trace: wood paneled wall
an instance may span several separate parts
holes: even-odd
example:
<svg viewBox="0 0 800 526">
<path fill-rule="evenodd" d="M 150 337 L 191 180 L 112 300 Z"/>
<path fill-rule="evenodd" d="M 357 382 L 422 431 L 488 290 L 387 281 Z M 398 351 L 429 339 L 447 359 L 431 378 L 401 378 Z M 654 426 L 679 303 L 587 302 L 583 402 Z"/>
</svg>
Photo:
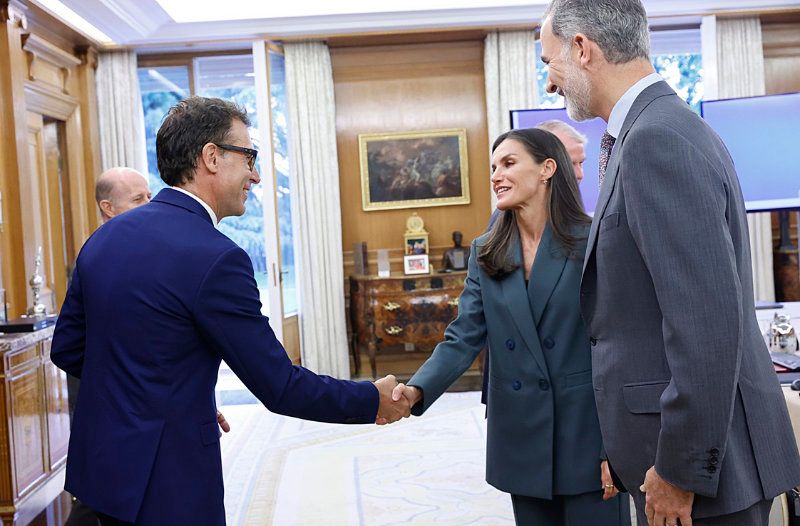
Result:
<svg viewBox="0 0 800 526">
<path fill-rule="evenodd" d="M 776 94 L 800 91 L 800 21 L 783 22 L 775 19 L 772 23 L 762 22 L 762 29 L 766 90 L 766 94 Z M 785 301 L 800 301 L 800 291 L 798 287 L 798 271 L 797 266 L 798 258 L 797 251 L 790 255 L 780 250 L 780 230 L 778 213 L 772 213 L 774 257 L 776 265 L 776 296 Z M 789 214 L 790 224 L 790 236 L 792 245 L 798 248 L 798 213 L 793 211 Z"/>
<path fill-rule="evenodd" d="M 337 140 L 342 210 L 343 250 L 345 254 L 345 276 L 352 273 L 352 244 L 367 241 L 371 271 L 376 273 L 375 252 L 378 248 L 392 249 L 392 271 L 402 271 L 402 251 L 406 220 L 412 212 L 419 213 L 430 235 L 431 261 L 435 268 L 439 266 L 442 250 L 452 245 L 451 237 L 453 230 L 461 230 L 466 243 L 484 231 L 490 214 L 489 163 L 483 60 L 483 42 L 480 36 L 464 41 L 390 45 L 333 47 L 331 51 L 335 92 Z M 466 128 L 469 168 L 470 204 L 465 205 L 364 212 L 362 205 L 358 135 L 364 133 L 398 132 L 439 129 L 445 128 Z"/>
<path fill-rule="evenodd" d="M 66 282 L 66 270 L 83 242 L 98 224 L 93 195 L 95 172 L 99 167 L 99 154 L 96 150 L 96 101 L 94 81 L 94 52 L 85 39 L 34 6 L 17 1 L 0 0 L 0 154 L 0 191 L 2 195 L 2 225 L 0 229 L 0 249 L 1 285 L 6 289 L 10 318 L 22 314 L 31 300 L 27 283 L 32 271 L 36 247 L 43 246 L 45 291 L 55 292 L 58 299 L 63 299 Z M 63 132 L 63 140 L 46 142 L 38 134 L 44 121 L 55 122 Z M 49 147 L 59 149 L 60 157 L 50 170 L 62 179 L 45 180 Z"/>
<path fill-rule="evenodd" d="M 789 23 L 762 23 L 762 33 L 764 56 L 766 94 L 776 94 L 800 91 L 800 20 Z M 797 214 L 792 214 L 792 238 L 795 245 L 798 243 L 796 226 Z M 779 236 L 776 214 L 773 214 L 773 236 L 777 243 Z"/>
</svg>

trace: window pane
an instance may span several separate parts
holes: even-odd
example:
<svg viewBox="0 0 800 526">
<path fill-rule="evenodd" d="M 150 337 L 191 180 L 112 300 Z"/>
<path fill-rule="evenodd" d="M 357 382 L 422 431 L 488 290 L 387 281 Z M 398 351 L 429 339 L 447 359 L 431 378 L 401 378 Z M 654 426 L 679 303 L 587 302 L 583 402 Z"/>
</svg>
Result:
<svg viewBox="0 0 800 526">
<path fill-rule="evenodd" d="M 204 57 L 195 59 L 195 83 L 197 95 L 208 97 L 215 97 L 234 102 L 245 109 L 251 122 L 250 135 L 255 147 L 261 150 L 258 142 L 256 104 L 253 60 L 251 55 Z M 263 188 L 262 184 L 252 185 L 245 204 L 246 210 L 242 216 L 231 216 L 220 221 L 218 229 L 246 251 L 252 262 L 256 281 L 261 295 L 262 305 L 265 312 L 268 307 L 268 274 L 264 233 Z"/>
<path fill-rule="evenodd" d="M 549 67 L 541 61 L 541 43 L 537 39 L 536 44 L 536 64 L 537 86 L 537 98 L 539 102 L 539 108 L 564 108 L 564 99 L 556 93 L 548 93 L 546 89 Z"/>
<path fill-rule="evenodd" d="M 160 178 L 157 166 L 156 153 L 156 135 L 168 110 L 175 104 L 190 95 L 189 72 L 187 66 L 138 68 L 138 73 L 144 116 L 149 185 L 153 195 L 166 186 Z"/>
<path fill-rule="evenodd" d="M 701 53 L 685 53 L 683 54 L 664 54 L 653 56 L 652 58 L 655 69 L 676 92 L 682 98 L 690 105 L 693 110 L 699 114 L 701 101 L 704 93 L 702 59 Z"/>
<path fill-rule="evenodd" d="M 288 143 L 289 139 L 287 109 L 287 99 L 285 79 L 285 60 L 282 54 L 269 52 L 270 72 L 270 97 L 272 125 L 272 136 L 274 152 L 274 162 L 276 173 L 278 221 L 281 256 L 283 303 L 285 317 L 297 314 L 298 308 L 291 207 L 291 187 Z"/>
<path fill-rule="evenodd" d="M 655 69 L 676 92 L 682 98 L 687 101 L 694 111 L 699 112 L 699 108 L 703 95 L 703 80 L 702 57 L 700 53 L 673 53 L 653 55 L 652 59 Z M 541 45 L 538 40 L 536 44 L 537 92 L 540 108 L 564 108 L 564 99 L 560 95 L 547 93 L 546 89 L 548 66 L 540 61 Z"/>
</svg>

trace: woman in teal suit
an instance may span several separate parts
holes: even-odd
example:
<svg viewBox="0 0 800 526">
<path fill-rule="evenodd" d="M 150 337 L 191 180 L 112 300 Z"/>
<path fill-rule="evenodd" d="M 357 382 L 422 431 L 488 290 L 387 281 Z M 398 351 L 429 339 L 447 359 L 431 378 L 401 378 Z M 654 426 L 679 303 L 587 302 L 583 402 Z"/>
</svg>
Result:
<svg viewBox="0 0 800 526">
<path fill-rule="evenodd" d="M 488 341 L 490 369 L 488 400 L 487 482 L 511 496 L 517 526 L 619 526 L 631 524 L 627 496 L 618 496 L 605 460 L 593 393 L 590 344 L 579 310 L 579 289 L 585 244 L 591 220 L 584 212 L 571 163 L 562 143 L 551 133 L 536 128 L 507 132 L 496 139 L 492 151 L 492 183 L 501 215 L 490 231 L 473 241 L 465 287 L 460 299 L 458 317 L 446 330 L 444 340 L 405 386 L 399 385 L 393 396 L 406 396 L 414 405 L 412 413 L 420 416 L 471 364 Z"/>
</svg>

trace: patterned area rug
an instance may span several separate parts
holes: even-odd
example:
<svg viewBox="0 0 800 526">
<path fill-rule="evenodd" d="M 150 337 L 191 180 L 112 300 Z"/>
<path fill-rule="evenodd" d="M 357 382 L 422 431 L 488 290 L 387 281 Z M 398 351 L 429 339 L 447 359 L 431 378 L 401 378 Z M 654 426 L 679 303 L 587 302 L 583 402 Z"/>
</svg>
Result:
<svg viewBox="0 0 800 526">
<path fill-rule="evenodd" d="M 354 426 L 321 424 L 273 415 L 260 405 L 234 405 L 221 408 L 233 429 L 221 439 L 226 491 L 225 501 L 228 526 L 313 526 L 468 525 L 514 525 L 509 496 L 494 489 L 485 482 L 485 431 L 484 408 L 479 402 L 479 393 L 446 393 L 424 417 L 407 419 L 391 426 Z"/>
</svg>

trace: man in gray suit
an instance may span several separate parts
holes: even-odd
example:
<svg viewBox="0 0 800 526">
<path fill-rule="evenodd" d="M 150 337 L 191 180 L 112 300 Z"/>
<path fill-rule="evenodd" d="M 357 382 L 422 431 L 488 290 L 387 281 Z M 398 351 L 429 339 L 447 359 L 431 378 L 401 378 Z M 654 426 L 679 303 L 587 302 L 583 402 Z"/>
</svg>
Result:
<svg viewBox="0 0 800 526">
<path fill-rule="evenodd" d="M 553 0 L 547 10 L 541 32 L 542 60 L 549 65 L 548 91 L 564 95 L 570 117 L 576 121 L 601 116 L 609 125 L 601 146 L 601 191 L 589 236 L 581 288 L 581 309 L 591 337 L 594 388 L 603 437 L 610 464 L 635 501 L 640 524 L 653 526 L 696 525 L 767 525 L 771 499 L 800 482 L 800 461 L 785 403 L 755 317 L 747 223 L 741 190 L 731 159 L 722 141 L 655 73 L 649 59 L 649 39 L 646 13 L 640 0 Z"/>
</svg>

